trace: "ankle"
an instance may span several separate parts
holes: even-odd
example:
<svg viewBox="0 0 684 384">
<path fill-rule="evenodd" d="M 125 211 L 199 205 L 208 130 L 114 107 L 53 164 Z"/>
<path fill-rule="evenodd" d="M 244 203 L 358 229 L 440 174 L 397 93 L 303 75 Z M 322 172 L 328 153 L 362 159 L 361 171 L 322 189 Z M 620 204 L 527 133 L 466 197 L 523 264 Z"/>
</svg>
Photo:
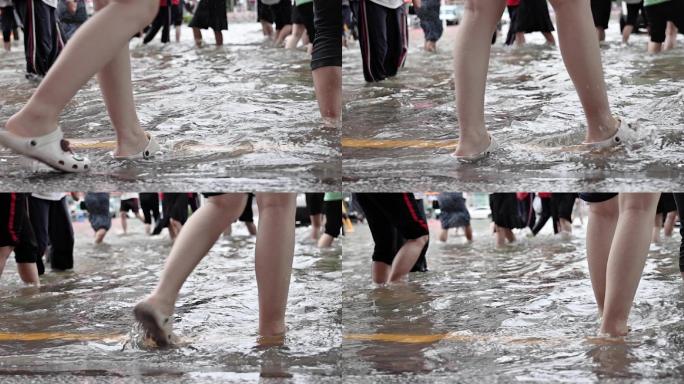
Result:
<svg viewBox="0 0 684 384">
<path fill-rule="evenodd" d="M 286 327 L 284 321 L 285 320 L 279 320 L 275 321 L 266 321 L 260 322 L 259 329 L 259 335 L 263 337 L 278 337 L 284 335 L 286 331 Z"/>
<path fill-rule="evenodd" d="M 4 127 L 11 132 L 23 136 L 41 136 L 53 132 L 57 127 L 57 117 L 54 117 L 32 111 L 25 108 L 8 119 Z"/>
<path fill-rule="evenodd" d="M 604 320 L 601 326 L 600 333 L 608 335 L 612 337 L 619 337 L 627 335 L 629 332 L 629 328 L 626 323 L 626 321 L 614 321 L 608 322 Z"/>
<path fill-rule="evenodd" d="M 169 316 L 173 314 L 175 305 L 175 300 L 171 298 L 166 298 L 155 292 L 149 296 L 145 299 L 143 301 L 151 305 L 161 311 L 165 316 Z"/>
</svg>

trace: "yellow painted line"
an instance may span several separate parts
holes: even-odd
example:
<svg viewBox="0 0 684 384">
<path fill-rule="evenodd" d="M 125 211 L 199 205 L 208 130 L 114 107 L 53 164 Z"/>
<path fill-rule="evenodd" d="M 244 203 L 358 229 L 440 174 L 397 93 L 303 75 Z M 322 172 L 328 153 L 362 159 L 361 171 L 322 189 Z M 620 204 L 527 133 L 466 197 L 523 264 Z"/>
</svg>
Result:
<svg viewBox="0 0 684 384">
<path fill-rule="evenodd" d="M 560 341 L 546 338 L 530 337 L 521 338 L 519 337 L 501 337 L 481 335 L 474 335 L 454 333 L 436 334 L 421 335 L 417 334 L 398 334 L 379 333 L 375 334 L 349 334 L 344 336 L 344 339 L 358 341 L 370 341 L 415 344 L 425 344 L 443 341 L 466 342 L 490 342 L 512 344 L 520 344 L 529 345 L 546 344 Z"/>
<path fill-rule="evenodd" d="M 250 152 L 254 150 L 254 147 L 250 144 L 241 144 L 234 146 L 213 145 L 194 142 L 179 142 L 173 145 L 173 151 L 196 152 L 219 153 L 235 153 Z M 75 149 L 101 149 L 112 150 L 116 148 L 116 141 L 112 140 L 73 139 L 68 139 L 72 148 Z"/>
<path fill-rule="evenodd" d="M 94 340 L 109 341 L 119 341 L 125 339 L 126 335 L 120 334 L 81 334 L 57 332 L 40 332 L 20 333 L 0 332 L 0 341 L 51 341 L 55 340 L 62 341 L 90 341 Z"/>
<path fill-rule="evenodd" d="M 348 148 L 365 149 L 384 149 L 407 148 L 433 148 L 437 149 L 448 148 L 456 148 L 458 144 L 458 140 L 396 140 L 369 139 L 342 138 L 341 143 L 342 147 Z"/>
</svg>

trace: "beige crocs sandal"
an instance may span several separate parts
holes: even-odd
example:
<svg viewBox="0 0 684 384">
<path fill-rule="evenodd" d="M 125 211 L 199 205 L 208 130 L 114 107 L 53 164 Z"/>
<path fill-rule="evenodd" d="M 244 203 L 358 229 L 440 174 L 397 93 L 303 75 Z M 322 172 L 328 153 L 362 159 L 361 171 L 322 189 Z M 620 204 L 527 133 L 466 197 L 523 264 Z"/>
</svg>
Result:
<svg viewBox="0 0 684 384">
<path fill-rule="evenodd" d="M 62 130 L 58 128 L 50 134 L 38 137 L 22 137 L 14 134 L 6 130 L 0 130 L 0 144 L 19 154 L 41 162 L 57 170 L 65 172 L 76 173 L 87 172 L 90 168 L 90 163 L 88 159 L 75 154 L 71 149 L 68 141 L 64 139 Z"/>
<path fill-rule="evenodd" d="M 459 156 L 452 154 L 451 156 L 460 162 L 465 163 L 473 163 L 479 161 L 488 157 L 495 151 L 499 148 L 499 144 L 492 135 L 489 135 L 490 139 L 490 143 L 488 147 L 482 152 L 478 154 L 465 156 Z"/>
<path fill-rule="evenodd" d="M 161 152 L 161 147 L 155 137 L 154 137 L 146 131 L 146 135 L 148 139 L 148 143 L 144 150 L 137 154 L 126 156 L 115 156 L 112 151 L 111 155 L 115 160 L 149 160 L 157 154 Z"/>
</svg>

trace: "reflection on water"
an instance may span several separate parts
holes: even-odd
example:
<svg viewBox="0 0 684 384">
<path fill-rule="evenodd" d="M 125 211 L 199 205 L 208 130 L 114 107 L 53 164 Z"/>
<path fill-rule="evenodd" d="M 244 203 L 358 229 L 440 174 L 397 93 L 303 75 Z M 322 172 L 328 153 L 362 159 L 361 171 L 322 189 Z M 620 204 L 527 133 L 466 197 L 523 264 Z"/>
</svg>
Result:
<svg viewBox="0 0 684 384">
<path fill-rule="evenodd" d="M 462 382 L 555 381 L 590 382 L 604 379 L 665 379 L 676 383 L 684 378 L 682 359 L 684 355 L 684 325 L 681 321 L 683 284 L 679 273 L 677 256 L 679 236 L 665 240 L 661 246 L 652 247 L 630 320 L 632 332 L 624 343 L 612 344 L 589 338 L 596 334 L 599 326 L 586 264 L 584 228 L 575 228 L 575 236 L 567 242 L 548 234 L 531 239 L 523 237 L 519 244 L 504 250 L 495 250 L 493 237 L 488 234 L 488 223 L 475 220 L 475 244 L 465 244 L 463 238 L 452 239 L 446 244 L 431 242 L 428 257 L 429 272 L 412 275 L 408 283 L 384 287 L 373 285 L 370 278 L 372 239 L 366 225 L 359 225 L 343 242 L 344 312 L 343 373 L 352 383 L 371 373 L 381 382 Z M 430 227 L 436 231 L 438 223 L 432 222 Z"/>
<path fill-rule="evenodd" d="M 529 188 L 530 179 L 540 189 L 567 190 L 612 190 L 630 185 L 632 189 L 665 190 L 677 189 L 684 181 L 683 129 L 684 125 L 684 50 L 680 48 L 658 56 L 646 56 L 645 51 L 647 36 L 634 36 L 633 44 L 626 47 L 614 42 L 620 41 L 617 25 L 611 25 L 608 37 L 612 42 L 602 49 L 610 99 L 615 113 L 636 124 L 638 129 L 636 146 L 614 150 L 606 160 L 595 154 L 565 151 L 561 147 L 581 143 L 585 130 L 584 117 L 572 83 L 563 66 L 559 49 L 546 47 L 540 34 L 530 35 L 531 44 L 521 49 L 506 48 L 498 44 L 493 47 L 486 103 L 486 118 L 489 129 L 503 145 L 503 152 L 477 165 L 458 164 L 448 156 L 456 147 L 443 147 L 458 138 L 453 87 L 452 49 L 455 28 L 448 28 L 437 55 L 422 52 L 422 35 L 413 34 L 406 66 L 397 77 L 380 83 L 364 84 L 360 54 L 357 46 L 345 51 L 344 61 L 345 119 L 342 136 L 352 139 L 429 141 L 431 146 L 419 148 L 402 147 L 376 148 L 343 147 L 344 179 L 350 190 L 401 190 L 410 184 L 414 189 L 435 190 L 453 189 L 456 184 L 467 190 L 510 190 Z"/>
<path fill-rule="evenodd" d="M 181 338 L 179 347 L 165 350 L 149 349 L 141 342 L 138 329 L 133 327 L 132 306 L 152 289 L 158 279 L 162 264 L 170 249 L 167 237 L 145 237 L 141 223 L 134 222 L 129 236 L 116 235 L 118 221 L 113 229 L 106 239 L 109 244 L 98 247 L 91 245 L 91 232 L 86 223 L 76 224 L 77 240 L 75 271 L 66 273 L 47 273 L 39 290 L 21 287 L 11 259 L 0 281 L 0 319 L 2 338 L 0 342 L 0 377 L 12 379 L 51 380 L 50 372 L 68 383 L 76 377 L 144 377 L 154 381 L 178 380 L 185 382 L 205 382 L 213 380 L 230 380 L 253 382 L 261 376 L 269 378 L 293 378 L 295 382 L 332 381 L 338 376 L 338 351 L 341 340 L 340 301 L 329 299 L 341 291 L 341 248 L 320 251 L 313 245 L 299 243 L 296 247 L 293 274 L 287 316 L 288 334 L 283 347 L 261 347 L 257 345 L 258 310 L 256 281 L 254 275 L 254 238 L 248 237 L 244 228 L 236 228 L 234 237 L 221 239 L 185 284 L 178 303 L 174 328 Z M 307 238 L 308 228 L 297 228 L 297 239 Z M 38 337 L 38 341 L 15 341 L 20 335 Z M 46 340 L 46 334 L 53 336 L 54 340 Z"/>
<path fill-rule="evenodd" d="M 162 160 L 143 164 L 115 162 L 108 156 L 111 149 L 108 145 L 79 150 L 92 158 L 96 165 L 88 177 L 30 172 L 10 153 L 0 149 L 0 180 L 5 190 L 26 190 L 30 188 L 56 190 L 108 190 L 113 185 L 130 190 L 182 190 L 191 182 L 194 189 L 213 190 L 239 189 L 272 190 L 321 190 L 339 178 L 339 161 L 339 138 L 338 128 L 322 127 L 314 95 L 308 55 L 304 52 L 263 47 L 259 24 L 233 24 L 226 35 L 226 47 L 219 49 L 211 46 L 201 49 L 194 49 L 191 30 L 185 29 L 182 44 L 140 46 L 137 39 L 131 44 L 134 87 L 139 115 L 144 127 L 161 140 L 165 151 Z M 110 141 L 114 135 L 96 83 L 92 80 L 68 106 L 60 121 L 66 136 L 73 139 L 76 147 L 93 145 L 90 139 Z M 0 57 L 0 124 L 20 108 L 30 96 L 35 86 L 23 79 L 23 52 L 17 51 Z"/>
</svg>

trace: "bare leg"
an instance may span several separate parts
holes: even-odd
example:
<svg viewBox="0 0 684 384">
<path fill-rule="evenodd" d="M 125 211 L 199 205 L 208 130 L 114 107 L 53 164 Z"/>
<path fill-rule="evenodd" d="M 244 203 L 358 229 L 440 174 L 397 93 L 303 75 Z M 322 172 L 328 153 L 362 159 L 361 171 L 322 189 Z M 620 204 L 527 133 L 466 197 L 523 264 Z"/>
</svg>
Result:
<svg viewBox="0 0 684 384">
<path fill-rule="evenodd" d="M 554 37 L 553 33 L 549 32 L 543 32 L 543 34 L 546 40 L 547 44 L 554 46 L 556 45 L 555 37 Z"/>
<path fill-rule="evenodd" d="M 176 239 L 179 235 L 183 226 L 183 224 L 177 220 L 171 219 L 169 221 L 169 231 L 172 241 L 175 241 Z"/>
<path fill-rule="evenodd" d="M 246 222 L 245 224 L 250 235 L 252 236 L 256 236 L 258 233 L 256 225 L 252 222 Z"/>
<path fill-rule="evenodd" d="M 677 218 L 677 213 L 678 212 L 674 211 L 673 212 L 669 212 L 666 217 L 664 225 L 664 235 L 667 237 L 672 237 Z"/>
<path fill-rule="evenodd" d="M 379 284 L 384 284 L 388 282 L 390 277 L 391 270 L 391 266 L 382 262 L 378 262 L 374 261 L 372 264 L 372 279 L 374 283 Z"/>
<path fill-rule="evenodd" d="M 286 331 L 285 322 L 285 315 L 293 262 L 295 234 L 296 193 L 265 193 L 256 195 L 260 218 L 255 254 L 256 275 L 259 295 L 259 334 L 266 337 L 280 335 Z"/>
<path fill-rule="evenodd" d="M 6 264 L 7 260 L 12 252 L 13 251 L 13 247 L 7 246 L 3 246 L 5 247 L 0 247 L 0 276 L 1 276 Z"/>
<path fill-rule="evenodd" d="M 589 143 L 601 141 L 611 137 L 615 132 L 618 124 L 610 109 L 602 67 L 600 48 L 595 36 L 589 2 L 572 0 L 550 0 L 557 14 L 557 23 L 561 52 L 567 69 L 573 81 L 585 113 L 588 125 L 585 142 Z"/>
<path fill-rule="evenodd" d="M 526 42 L 525 35 L 523 32 L 517 32 L 515 35 L 515 45 L 518 47 L 520 47 L 524 46 Z"/>
<path fill-rule="evenodd" d="M 596 26 L 596 30 L 599 42 L 604 42 L 606 38 L 605 31 L 603 28 L 597 27 Z"/>
<path fill-rule="evenodd" d="M 670 50 L 675 48 L 676 46 L 676 42 L 678 31 L 677 26 L 676 28 L 675 24 L 670 21 L 667 22 L 666 33 L 666 38 L 664 46 L 664 50 Z"/>
<path fill-rule="evenodd" d="M 17 270 L 20 277 L 23 282 L 31 285 L 40 286 L 40 282 L 39 277 L 37 266 L 35 262 L 31 263 L 17 263 Z"/>
<path fill-rule="evenodd" d="M 606 271 L 606 290 L 601 332 L 614 336 L 622 336 L 628 332 L 627 322 L 635 294 L 640 281 L 649 248 L 652 219 L 655 214 L 660 193 L 626 193 L 619 196 L 620 214 L 611 248 Z"/>
<path fill-rule="evenodd" d="M 127 213 L 125 212 L 120 212 L 120 219 L 123 232 L 123 234 L 127 234 Z"/>
<path fill-rule="evenodd" d="M 270 39 L 274 39 L 274 33 L 273 29 L 272 24 L 265 21 L 261 21 L 262 28 L 262 32 L 264 36 Z"/>
<path fill-rule="evenodd" d="M 321 248 L 327 248 L 331 247 L 333 242 L 335 238 L 328 234 L 324 233 L 320 238 L 318 242 L 318 247 Z"/>
<path fill-rule="evenodd" d="M 662 227 L 663 219 L 662 214 L 656 214 L 652 231 L 651 242 L 654 243 L 660 243 L 661 239 L 660 238 L 660 234 Z"/>
<path fill-rule="evenodd" d="M 199 28 L 193 28 L 193 34 L 196 46 L 200 48 L 203 44 L 202 32 L 201 31 Z"/>
<path fill-rule="evenodd" d="M 465 228 L 465 236 L 468 242 L 472 242 L 473 240 L 473 232 L 472 227 L 471 225 L 467 225 Z"/>
<path fill-rule="evenodd" d="M 503 230 L 505 237 L 509 244 L 510 243 L 514 243 L 516 240 L 516 238 L 512 230 L 512 229 L 507 228 L 503 228 Z"/>
<path fill-rule="evenodd" d="M 317 215 L 312 215 L 310 216 L 311 222 L 311 239 L 313 240 L 317 240 L 319 239 L 320 231 L 322 225 L 322 221 L 323 215 L 321 214 L 315 214 Z"/>
<path fill-rule="evenodd" d="M 223 35 L 221 30 L 215 30 L 214 33 L 215 38 L 216 46 L 219 47 L 223 46 Z"/>
<path fill-rule="evenodd" d="M 505 246 L 506 244 L 506 239 L 505 228 L 501 227 L 495 225 L 495 240 L 496 248 L 501 248 Z"/>
<path fill-rule="evenodd" d="M 429 236 L 425 235 L 417 239 L 407 241 L 398 251 L 393 263 L 389 279 L 389 281 L 394 282 L 402 279 L 408 275 L 420 256 L 425 245 L 429 241 Z"/>
<path fill-rule="evenodd" d="M 182 30 L 181 26 L 176 26 L 175 29 L 175 40 L 177 43 L 180 42 L 181 36 L 181 30 Z"/>
<path fill-rule="evenodd" d="M 606 283 L 606 269 L 611 246 L 617 224 L 619 213 L 618 198 L 614 198 L 607 201 L 589 204 L 589 216 L 586 235 L 587 257 L 590 277 L 600 317 L 603 313 Z"/>
<path fill-rule="evenodd" d="M 290 35 L 292 31 L 292 25 L 285 25 L 281 30 L 277 30 L 276 33 L 277 36 L 274 44 L 278 47 L 282 45 L 286 37 Z"/>
<path fill-rule="evenodd" d="M 625 25 L 622 32 L 622 40 L 624 44 L 627 44 L 634 29 L 634 26 L 630 25 Z"/>
<path fill-rule="evenodd" d="M 663 44 L 661 43 L 649 42 L 648 45 L 648 53 L 653 54 L 655 54 L 661 52 L 663 49 Z"/>
<path fill-rule="evenodd" d="M 467 0 L 465 6 L 465 12 L 461 23 L 458 27 L 454 54 L 456 104 L 460 131 L 459 144 L 455 154 L 459 156 L 475 155 L 485 150 L 490 145 L 490 139 L 485 126 L 484 115 L 484 100 L 491 45 L 491 37 L 503 13 L 506 3 L 502 0 L 491 1 Z"/>
<path fill-rule="evenodd" d="M 157 286 L 146 301 L 155 306 L 165 315 L 171 315 L 181 287 L 190 274 L 209 251 L 226 227 L 239 216 L 246 202 L 246 195 L 240 194 L 231 194 L 212 197 L 191 216 L 186 224 L 185 229 L 181 231 L 169 255 Z"/>
<path fill-rule="evenodd" d="M 443 228 L 440 233 L 439 238 L 440 241 L 443 242 L 447 242 L 448 237 L 449 229 L 445 229 Z"/>
<path fill-rule="evenodd" d="M 341 67 L 322 67 L 313 71 L 313 79 L 320 112 L 324 122 L 331 124 L 336 124 L 341 120 L 342 108 L 342 71 Z"/>
<path fill-rule="evenodd" d="M 297 48 L 298 44 L 306 30 L 305 26 L 301 24 L 294 24 L 293 26 L 293 30 L 292 35 L 288 41 L 286 45 L 287 50 L 288 49 L 293 49 Z"/>
<path fill-rule="evenodd" d="M 6 129 L 20 136 L 42 136 L 54 131 L 57 127 L 60 113 L 83 85 L 97 73 L 105 76 L 101 86 L 114 127 L 119 135 L 116 152 L 120 154 L 133 154 L 142 151 L 147 141 L 135 117 L 135 110 L 131 94 L 125 91 L 130 90 L 130 84 L 114 84 L 117 80 L 125 83 L 130 74 L 125 74 L 126 68 L 123 56 L 130 37 L 153 19 L 159 7 L 158 0 L 112 0 L 110 5 L 98 12 L 78 30 L 27 103 L 21 110 L 7 121 Z M 132 137 L 142 138 L 134 142 L 128 142 Z M 124 118 L 124 112 L 131 114 Z M 100 2 L 100 7 L 106 3 Z"/>
<path fill-rule="evenodd" d="M 105 229 L 99 229 L 95 234 L 95 244 L 101 244 L 103 241 L 107 233 L 107 230 Z"/>
</svg>

